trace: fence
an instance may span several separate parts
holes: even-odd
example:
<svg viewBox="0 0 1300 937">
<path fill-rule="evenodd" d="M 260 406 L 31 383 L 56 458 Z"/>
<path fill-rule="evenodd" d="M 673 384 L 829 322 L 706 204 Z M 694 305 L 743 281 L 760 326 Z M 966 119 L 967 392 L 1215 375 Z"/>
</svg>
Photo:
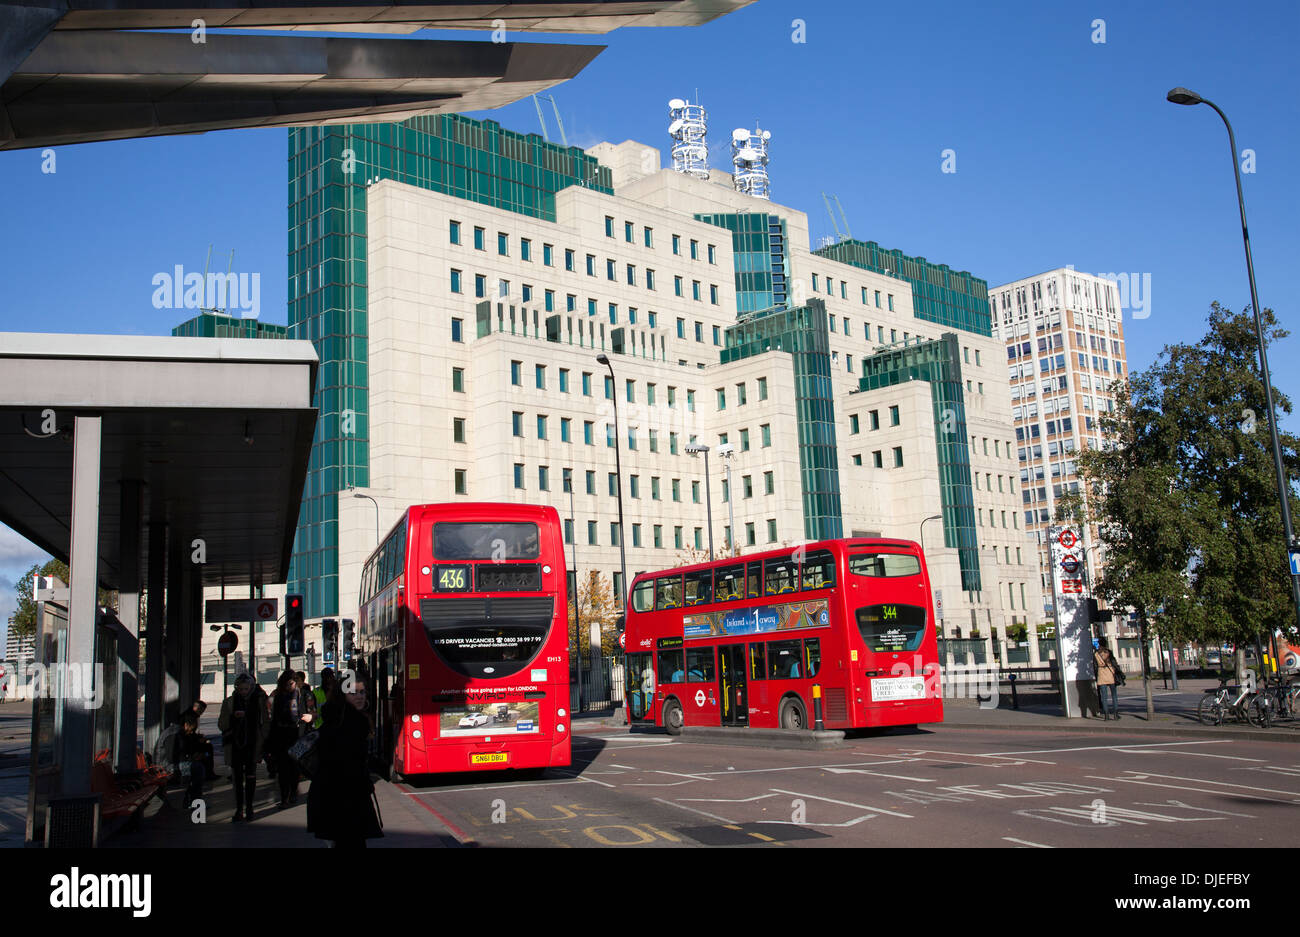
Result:
<svg viewBox="0 0 1300 937">
<path fill-rule="evenodd" d="M 619 658 L 607 658 L 598 655 L 592 662 L 584 661 L 581 681 L 580 702 L 575 699 L 575 706 L 582 712 L 596 712 L 609 711 L 622 706 L 624 698 L 623 667 Z"/>
</svg>

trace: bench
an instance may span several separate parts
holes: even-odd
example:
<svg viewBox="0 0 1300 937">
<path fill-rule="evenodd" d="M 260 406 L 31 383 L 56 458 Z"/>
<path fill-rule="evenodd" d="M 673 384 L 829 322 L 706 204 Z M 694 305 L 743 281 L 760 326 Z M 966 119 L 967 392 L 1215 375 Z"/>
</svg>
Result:
<svg viewBox="0 0 1300 937">
<path fill-rule="evenodd" d="M 108 751 L 97 754 L 92 766 L 91 779 L 91 791 L 101 795 L 101 818 L 126 818 L 128 822 L 134 819 L 139 811 L 166 785 L 168 779 L 165 773 L 146 765 L 136 773 L 118 775 L 114 773 Z M 141 766 L 141 757 L 137 754 L 137 767 Z"/>
</svg>

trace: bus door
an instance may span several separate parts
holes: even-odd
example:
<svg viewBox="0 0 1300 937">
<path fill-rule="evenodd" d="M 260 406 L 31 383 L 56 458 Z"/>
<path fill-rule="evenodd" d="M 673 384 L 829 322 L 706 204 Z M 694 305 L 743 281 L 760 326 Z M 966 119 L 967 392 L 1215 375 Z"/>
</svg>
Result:
<svg viewBox="0 0 1300 937">
<path fill-rule="evenodd" d="M 718 649 L 718 661 L 720 685 L 721 691 L 719 701 L 722 725 L 741 726 L 748 724 L 748 699 L 745 654 L 745 644 L 722 645 Z"/>
<path fill-rule="evenodd" d="M 628 713 L 631 722 L 654 722 L 655 675 L 652 666 L 652 654 L 648 653 L 627 653 L 625 660 L 625 685 L 627 689 Z"/>
</svg>

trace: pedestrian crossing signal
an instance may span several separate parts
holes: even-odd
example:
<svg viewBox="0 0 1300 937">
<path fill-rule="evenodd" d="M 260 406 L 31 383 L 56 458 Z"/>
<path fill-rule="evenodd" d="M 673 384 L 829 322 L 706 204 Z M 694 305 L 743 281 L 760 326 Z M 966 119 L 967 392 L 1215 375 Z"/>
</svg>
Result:
<svg viewBox="0 0 1300 937">
<path fill-rule="evenodd" d="M 304 653 L 305 639 L 304 606 L 302 595 L 293 594 L 286 597 L 285 641 L 287 656 L 299 656 Z"/>
</svg>

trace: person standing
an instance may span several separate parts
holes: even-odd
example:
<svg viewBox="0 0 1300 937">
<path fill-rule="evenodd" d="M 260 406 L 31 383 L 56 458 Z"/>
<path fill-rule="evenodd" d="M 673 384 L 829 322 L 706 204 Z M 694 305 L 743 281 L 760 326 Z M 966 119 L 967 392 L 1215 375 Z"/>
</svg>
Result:
<svg viewBox="0 0 1300 937">
<path fill-rule="evenodd" d="M 188 781 L 184 804 L 189 805 L 201 798 L 204 783 L 210 776 L 207 769 L 211 746 L 197 730 L 198 724 L 198 715 L 191 709 L 183 714 L 180 722 L 181 730 L 175 737 L 173 760 L 182 777 Z"/>
<path fill-rule="evenodd" d="M 1118 719 L 1117 702 L 1117 687 L 1123 677 L 1107 644 L 1103 640 L 1094 654 L 1094 663 L 1096 674 L 1096 682 L 1105 720 Z"/>
<path fill-rule="evenodd" d="M 256 769 L 269 728 L 265 697 L 246 672 L 237 676 L 235 691 L 223 702 L 218 722 L 225 748 L 229 755 L 232 782 L 235 792 L 236 811 L 232 821 L 253 820 L 253 805 L 256 781 Z"/>
<path fill-rule="evenodd" d="M 320 685 L 313 690 L 316 703 L 316 718 L 312 727 L 319 730 L 323 725 L 323 718 L 321 714 L 324 706 L 332 692 L 337 679 L 334 669 L 326 667 L 322 672 Z"/>
<path fill-rule="evenodd" d="M 299 769 L 288 750 L 297 742 L 305 724 L 309 724 L 312 718 L 304 709 L 296 683 L 294 671 L 285 670 L 280 677 L 272 699 L 270 747 L 276 763 L 276 772 L 280 793 L 280 807 L 288 807 L 297 802 L 299 778 Z"/>
<path fill-rule="evenodd" d="M 358 673 L 353 679 L 335 684 L 322 712 L 323 721 L 318 748 L 320 755 L 319 766 L 308 792 L 307 827 L 317 838 L 331 840 L 337 848 L 364 848 L 368 839 L 383 836 L 368 765 L 369 740 L 373 737 L 374 727 L 368 712 L 367 682 L 364 674 Z"/>
</svg>

